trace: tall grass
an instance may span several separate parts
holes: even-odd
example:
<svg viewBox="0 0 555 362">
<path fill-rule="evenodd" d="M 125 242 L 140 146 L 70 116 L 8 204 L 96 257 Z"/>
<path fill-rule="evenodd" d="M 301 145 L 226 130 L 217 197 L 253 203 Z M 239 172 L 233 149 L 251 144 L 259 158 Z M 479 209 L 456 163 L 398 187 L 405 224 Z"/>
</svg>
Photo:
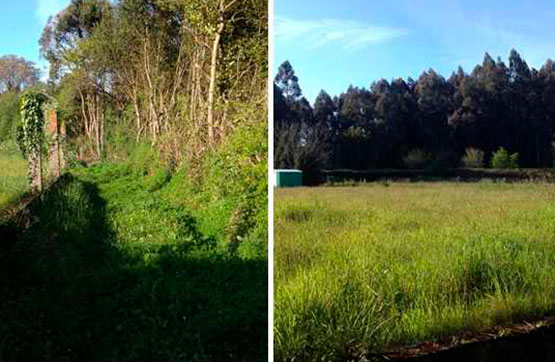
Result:
<svg viewBox="0 0 555 362">
<path fill-rule="evenodd" d="M 510 184 L 485 182 L 472 184 L 450 183 L 396 183 L 337 188 L 308 188 L 277 190 L 275 212 L 276 287 L 275 314 L 276 357 L 278 361 L 347 360 L 394 347 L 454 334 L 466 330 L 480 330 L 500 323 L 544 315 L 555 311 L 555 186 L 546 184 Z"/>
<path fill-rule="evenodd" d="M 219 214 L 211 215 L 215 221 L 204 220 L 190 199 L 175 183 L 181 184 L 186 180 L 162 168 L 147 170 L 129 164 L 101 164 L 94 167 L 74 169 L 70 180 L 46 194 L 32 212 L 36 224 L 29 230 L 9 229 L 2 235 L 14 235 L 0 245 L 0 361 L 262 361 L 266 355 L 267 308 L 266 259 L 264 255 L 232 253 L 219 227 L 226 227 Z"/>
<path fill-rule="evenodd" d="M 14 143 L 12 142 L 4 142 L 0 144 L 0 210 L 17 199 L 20 196 L 28 189 L 28 184 L 26 174 L 26 162 L 19 154 Z"/>
</svg>

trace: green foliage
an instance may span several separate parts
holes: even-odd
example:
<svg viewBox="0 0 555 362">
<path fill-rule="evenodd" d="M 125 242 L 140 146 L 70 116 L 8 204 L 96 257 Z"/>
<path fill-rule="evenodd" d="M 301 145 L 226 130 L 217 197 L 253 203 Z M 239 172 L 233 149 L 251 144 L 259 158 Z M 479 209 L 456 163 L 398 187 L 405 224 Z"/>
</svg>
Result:
<svg viewBox="0 0 555 362">
<path fill-rule="evenodd" d="M 504 169 L 509 168 L 509 154 L 505 148 L 502 147 L 492 155 L 491 163 L 491 167 L 494 168 Z"/>
<path fill-rule="evenodd" d="M 16 127 L 19 122 L 19 95 L 14 92 L 7 92 L 0 95 L 0 142 L 11 140 L 15 139 L 15 135 Z"/>
<path fill-rule="evenodd" d="M 147 185 L 147 190 L 151 192 L 156 191 L 160 189 L 170 181 L 172 176 L 170 169 L 165 167 L 160 167 L 154 171 L 154 174 L 148 178 Z"/>
<path fill-rule="evenodd" d="M 266 357 L 267 306 L 266 301 L 267 260 L 260 258 L 243 258 L 230 254 L 224 240 L 217 239 L 212 232 L 202 231 L 187 189 L 176 189 L 177 179 L 186 182 L 183 173 L 176 174 L 170 183 L 160 184 L 157 172 L 145 174 L 129 164 L 102 164 L 88 168 L 78 168 L 55 189 L 49 191 L 33 209 L 32 214 L 36 223 L 27 231 L 17 231 L 10 247 L 0 249 L 0 292 L 14 301 L 0 310 L 0 341 L 0 360 L 77 361 L 81 360 L 154 361 L 260 361 Z M 146 147 L 137 152 L 147 153 Z"/>
<path fill-rule="evenodd" d="M 120 161 L 126 159 L 133 154 L 134 151 L 138 144 L 136 137 L 130 130 L 133 130 L 133 126 L 132 122 L 134 121 L 131 108 L 127 106 L 123 113 L 119 114 L 110 109 L 109 108 L 105 114 L 106 120 L 106 154 L 110 160 Z"/>
<path fill-rule="evenodd" d="M 266 256 L 267 226 L 267 129 L 265 124 L 247 124 L 235 130 L 226 143 L 219 149 L 207 156 L 202 168 L 206 172 L 201 176 L 199 191 L 195 197 L 206 201 L 206 212 L 222 216 L 219 218 L 214 218 L 212 228 L 219 231 L 220 238 L 226 240 L 230 250 L 260 258 Z M 252 254 L 255 249 L 256 253 Z"/>
<path fill-rule="evenodd" d="M 467 148 L 465 151 L 465 155 L 463 156 L 462 161 L 463 165 L 468 168 L 483 168 L 484 166 L 484 152 L 478 149 L 472 148 Z"/>
<path fill-rule="evenodd" d="M 410 151 L 409 151 L 407 155 L 403 157 L 403 161 L 406 167 L 410 169 L 422 169 L 429 165 L 432 160 L 432 156 L 421 149 L 415 149 Z"/>
<path fill-rule="evenodd" d="M 28 187 L 26 172 L 27 164 L 25 160 L 21 156 L 17 146 L 14 141 L 6 141 L 4 142 L 0 142 L 0 211 L 7 206 L 16 201 L 27 191 Z"/>
<path fill-rule="evenodd" d="M 30 91 L 21 96 L 20 102 L 20 110 L 21 122 L 18 128 L 18 138 L 17 136 L 18 146 L 24 155 L 42 152 L 42 148 L 44 140 L 44 112 L 43 108 L 46 98 L 42 93 Z"/>
<path fill-rule="evenodd" d="M 509 156 L 509 168 L 514 168 L 512 169 L 519 168 L 519 155 L 518 153 L 514 153 Z"/>
<path fill-rule="evenodd" d="M 518 162 L 519 164 L 519 154 L 517 153 L 509 154 L 505 148 L 501 147 L 498 151 L 494 152 L 491 161 L 491 167 L 495 169 L 514 169 L 519 167 Z"/>
<path fill-rule="evenodd" d="M 356 187 L 276 190 L 275 215 L 275 361 L 358 361 L 393 348 L 457 335 L 463 331 L 478 331 L 502 324 L 532 319 L 552 312 L 555 287 L 552 277 L 555 266 L 555 234 L 551 232 L 555 215 L 553 204 L 554 185 L 546 183 L 395 183 L 369 183 Z"/>
</svg>

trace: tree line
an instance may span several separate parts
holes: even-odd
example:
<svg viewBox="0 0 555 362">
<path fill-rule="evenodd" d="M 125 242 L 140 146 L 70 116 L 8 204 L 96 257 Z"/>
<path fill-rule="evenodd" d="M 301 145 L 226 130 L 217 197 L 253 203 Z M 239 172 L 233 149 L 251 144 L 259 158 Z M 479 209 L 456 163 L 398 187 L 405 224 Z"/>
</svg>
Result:
<svg viewBox="0 0 555 362">
<path fill-rule="evenodd" d="M 411 157 L 425 157 L 430 164 L 443 167 L 458 167 L 465 155 L 476 150 L 483 154 L 484 164 L 490 164 L 493 154 L 502 148 L 518 155 L 520 167 L 551 167 L 554 161 L 555 91 L 555 63 L 550 59 L 538 70 L 528 66 L 517 51 L 512 49 L 506 65 L 499 57 L 496 61 L 487 52 L 482 62 L 468 74 L 460 67 L 446 79 L 432 69 L 423 72 L 417 80 L 397 78 L 389 82 L 384 79 L 372 83 L 368 89 L 350 86 L 343 94 L 332 97 L 322 89 L 312 107 L 302 94 L 298 79 L 290 63 L 286 61 L 280 66 L 274 82 L 275 168 L 300 168 L 311 174 L 325 168 L 340 169 L 409 168 Z"/>
<path fill-rule="evenodd" d="M 266 0 L 70 0 L 65 8 L 47 21 L 38 43 L 41 55 L 50 65 L 47 79 L 41 80 L 35 65 L 23 59 L 11 56 L 0 59 L 0 153 L 14 148 L 25 122 L 20 115 L 22 94 L 37 93 L 45 96 L 43 110 L 56 110 L 59 123 L 65 127 L 65 134 L 60 141 L 67 166 L 97 161 L 118 162 L 127 160 L 132 169 L 167 182 L 175 175 L 183 177 L 183 184 L 190 185 L 191 197 L 206 200 L 201 206 L 210 215 L 216 208 L 226 230 L 222 232 L 233 246 L 240 240 L 251 240 L 262 257 L 266 242 L 267 186 L 267 92 L 268 6 Z M 45 137 L 41 142 L 43 152 L 51 138 Z"/>
<path fill-rule="evenodd" d="M 53 108 L 57 109 L 68 130 L 68 145 L 78 159 L 98 159 L 108 154 L 123 142 L 147 142 L 164 154 L 179 161 L 197 159 L 224 143 L 230 133 L 246 124 L 265 128 L 264 112 L 252 111 L 266 106 L 267 46 L 267 1 L 261 0 L 71 0 L 67 7 L 49 19 L 43 30 L 39 43 L 41 55 L 50 65 L 47 82 L 39 83 L 39 72 L 33 64 L 17 56 L 6 56 L 0 59 L 0 94 L 5 105 L 5 119 L 0 125 L 3 140 L 12 136 L 18 93 L 36 84 L 48 96 Z"/>
<path fill-rule="evenodd" d="M 267 69 L 267 3 L 262 0 L 123 0 L 112 2 L 105 0 L 72 0 L 65 9 L 50 19 L 44 28 L 39 44 L 42 56 L 51 64 L 47 89 L 67 126 L 69 139 L 78 157 L 97 159 L 108 153 L 125 140 L 129 142 L 148 142 L 163 154 L 177 161 L 199 159 L 202 155 L 224 143 L 229 134 L 239 127 L 250 123 L 262 128 L 266 117 L 253 113 L 251 109 L 266 104 L 265 89 Z"/>
<path fill-rule="evenodd" d="M 0 143 L 9 140 L 13 140 L 16 128 L 19 121 L 19 97 L 21 92 L 34 87 L 40 83 L 40 71 L 34 63 L 16 55 L 5 55 L 0 57 Z"/>
</svg>

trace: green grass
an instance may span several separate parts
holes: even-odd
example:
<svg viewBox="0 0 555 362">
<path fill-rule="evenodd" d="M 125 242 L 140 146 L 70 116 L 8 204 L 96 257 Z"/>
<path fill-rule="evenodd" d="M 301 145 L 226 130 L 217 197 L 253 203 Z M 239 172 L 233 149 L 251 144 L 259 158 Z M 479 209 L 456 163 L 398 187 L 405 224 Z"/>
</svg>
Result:
<svg viewBox="0 0 555 362">
<path fill-rule="evenodd" d="M 24 231 L 13 225 L 0 226 L 0 361 L 264 361 L 267 354 L 267 262 L 264 253 L 241 253 L 229 248 L 221 228 L 225 226 L 217 212 L 207 216 L 207 211 L 194 202 L 192 190 L 188 195 L 184 190 L 185 177 L 164 172 L 139 172 L 124 164 L 104 164 L 93 167 L 77 169 L 63 185 L 47 194 L 42 203 L 34 206 L 33 214 L 38 222 L 29 230 Z"/>
<path fill-rule="evenodd" d="M 28 186 L 26 172 L 26 161 L 19 155 L 9 152 L 4 152 L 5 150 L 0 147 L 0 211 L 9 204 L 13 202 L 27 190 Z"/>
<path fill-rule="evenodd" d="M 374 183 L 358 187 L 277 189 L 275 205 L 275 352 L 277 361 L 351 360 L 365 354 L 381 352 L 394 347 L 456 334 L 464 330 L 481 330 L 498 324 L 546 315 L 555 311 L 555 185 L 532 183 L 509 184 L 488 182 L 474 183 L 439 183 Z"/>
</svg>

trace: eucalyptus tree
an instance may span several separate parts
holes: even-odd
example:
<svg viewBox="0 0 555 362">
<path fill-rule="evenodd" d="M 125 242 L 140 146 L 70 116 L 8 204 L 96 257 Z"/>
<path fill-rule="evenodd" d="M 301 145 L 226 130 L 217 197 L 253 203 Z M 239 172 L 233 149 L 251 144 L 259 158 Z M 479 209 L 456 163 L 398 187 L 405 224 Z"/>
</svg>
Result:
<svg viewBox="0 0 555 362">
<path fill-rule="evenodd" d="M 529 66 L 516 50 L 511 50 L 507 65 L 499 58 L 495 60 L 490 54 L 486 53 L 481 63 L 475 66 L 471 73 L 466 73 L 460 67 L 447 79 L 433 70 L 423 72 L 417 81 L 397 78 L 389 82 L 383 79 L 373 83 L 368 90 L 351 86 L 337 98 L 333 99 L 323 90 L 314 103 L 313 118 L 315 125 L 330 119 L 335 124 L 333 142 L 333 167 L 343 168 L 400 167 L 403 154 L 415 149 L 422 149 L 435 160 L 451 166 L 458 166 L 466 148 L 478 149 L 484 153 L 484 161 L 488 164 L 493 152 L 502 146 L 511 152 L 519 152 L 521 165 L 525 167 L 550 167 L 554 158 L 553 134 L 555 130 L 555 65 L 550 59 L 538 70 Z M 285 62 L 279 67 L 275 80 L 275 90 L 280 93 L 276 99 L 275 116 L 276 122 L 299 122 L 306 118 L 298 109 L 304 109 L 298 78 L 289 62 Z"/>
</svg>

